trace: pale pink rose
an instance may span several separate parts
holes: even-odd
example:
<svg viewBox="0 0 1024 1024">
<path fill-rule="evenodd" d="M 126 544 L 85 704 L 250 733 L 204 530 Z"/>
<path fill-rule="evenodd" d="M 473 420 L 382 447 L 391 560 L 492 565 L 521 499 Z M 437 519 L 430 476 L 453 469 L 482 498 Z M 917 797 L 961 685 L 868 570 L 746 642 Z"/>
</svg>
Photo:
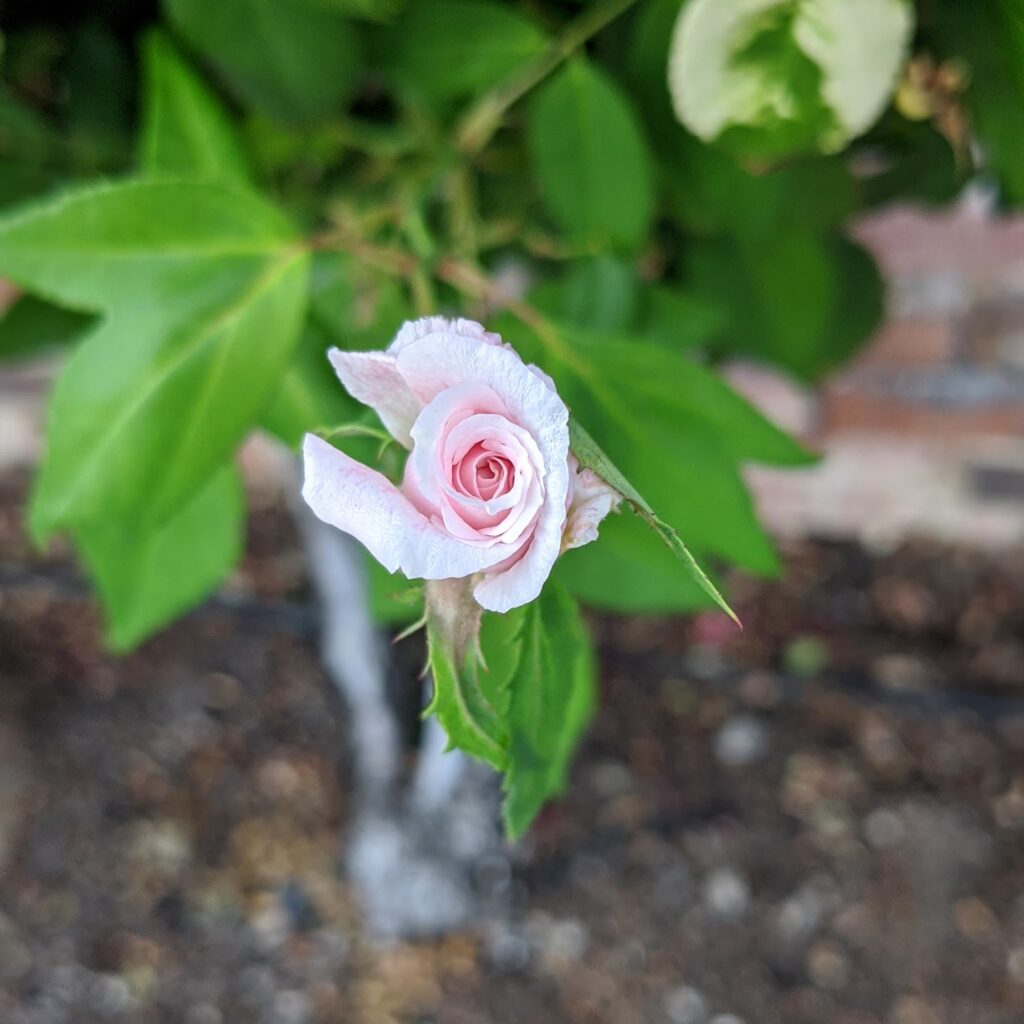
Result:
<svg viewBox="0 0 1024 1024">
<path fill-rule="evenodd" d="M 332 349 L 328 355 L 342 383 L 355 398 L 373 408 L 394 438 L 410 450 L 401 488 L 312 434 L 305 436 L 303 498 L 319 518 L 358 539 L 390 571 L 428 580 L 474 577 L 473 594 L 482 607 L 501 613 L 537 598 L 560 552 L 596 539 L 598 522 L 619 502 L 619 495 L 589 470 L 580 471 L 569 450 L 568 411 L 548 375 L 523 362 L 510 346 L 475 322 L 432 317 L 405 324 L 386 352 L 353 353 Z"/>
</svg>

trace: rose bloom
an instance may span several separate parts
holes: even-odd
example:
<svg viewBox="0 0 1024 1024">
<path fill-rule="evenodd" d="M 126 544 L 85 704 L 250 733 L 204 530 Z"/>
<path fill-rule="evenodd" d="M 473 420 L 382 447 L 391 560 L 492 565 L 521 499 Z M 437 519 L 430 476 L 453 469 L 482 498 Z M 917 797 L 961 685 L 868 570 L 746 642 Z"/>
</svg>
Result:
<svg viewBox="0 0 1024 1024">
<path fill-rule="evenodd" d="M 472 578 L 472 593 L 482 607 L 501 613 L 537 598 L 560 552 L 595 540 L 599 522 L 619 502 L 619 495 L 590 470 L 580 470 L 569 449 L 568 410 L 549 377 L 536 367 L 524 363 L 510 346 L 475 322 L 431 317 L 404 324 L 387 351 L 355 353 L 332 349 L 328 355 L 343 385 L 353 397 L 374 409 L 394 439 L 410 450 L 401 488 L 311 433 L 304 438 L 304 499 L 319 518 L 358 539 L 391 573 L 400 570 L 407 578 L 432 580 Z"/>
</svg>

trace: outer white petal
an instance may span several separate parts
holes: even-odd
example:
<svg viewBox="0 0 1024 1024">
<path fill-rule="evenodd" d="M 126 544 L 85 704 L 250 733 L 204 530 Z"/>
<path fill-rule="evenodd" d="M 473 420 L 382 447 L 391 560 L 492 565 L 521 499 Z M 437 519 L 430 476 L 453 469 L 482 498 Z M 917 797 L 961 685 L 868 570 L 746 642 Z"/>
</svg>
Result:
<svg viewBox="0 0 1024 1024">
<path fill-rule="evenodd" d="M 623 500 L 621 495 L 590 469 L 583 469 L 575 474 L 572 502 L 569 509 L 567 522 L 562 544 L 563 551 L 582 546 L 597 539 L 599 523 Z"/>
<path fill-rule="evenodd" d="M 486 331 L 482 325 L 474 321 L 462 318 L 450 319 L 439 316 L 430 316 L 406 322 L 402 325 L 387 351 L 394 355 L 409 344 L 430 334 L 446 333 L 477 340 L 490 345 L 502 345 L 501 335 Z"/>
<path fill-rule="evenodd" d="M 303 446 L 304 468 L 303 498 L 318 518 L 356 538 L 391 572 L 400 571 L 410 578 L 437 579 L 462 578 L 487 569 L 515 554 L 520 546 L 500 543 L 487 547 L 476 546 L 456 539 L 425 516 L 383 475 L 355 461 L 314 435 L 307 434 Z"/>
<path fill-rule="evenodd" d="M 397 441 L 407 448 L 412 446 L 410 431 L 422 406 L 397 370 L 395 356 L 384 352 L 348 352 L 332 347 L 328 356 L 342 384 L 353 397 L 374 409 L 387 429 Z"/>
</svg>

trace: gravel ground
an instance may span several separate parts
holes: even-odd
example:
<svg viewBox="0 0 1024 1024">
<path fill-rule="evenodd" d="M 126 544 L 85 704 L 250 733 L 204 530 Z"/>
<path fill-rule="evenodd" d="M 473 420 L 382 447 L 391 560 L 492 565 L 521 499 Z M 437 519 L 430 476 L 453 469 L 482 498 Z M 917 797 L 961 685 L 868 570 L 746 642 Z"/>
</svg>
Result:
<svg viewBox="0 0 1024 1024">
<path fill-rule="evenodd" d="M 255 501 L 247 561 L 224 595 L 127 658 L 111 659 L 97 645 L 97 613 L 65 555 L 33 556 L 17 524 L 23 480 L 0 480 L 0 1021 L 12 1024 L 236 1024 L 439 1022 L 640 1024 L 1020 1024 L 1024 1019 L 1024 564 L 933 546 L 912 546 L 874 557 L 853 546 L 806 543 L 788 549 L 786 582 L 734 587 L 747 629 L 736 633 L 721 617 L 592 619 L 600 650 L 602 709 L 574 769 L 572 788 L 514 852 L 480 866 L 480 884 L 505 893 L 508 912 L 438 941 L 379 948 L 363 936 L 357 907 L 339 871 L 350 799 L 344 710 L 317 665 L 299 555 L 276 506 Z"/>
</svg>

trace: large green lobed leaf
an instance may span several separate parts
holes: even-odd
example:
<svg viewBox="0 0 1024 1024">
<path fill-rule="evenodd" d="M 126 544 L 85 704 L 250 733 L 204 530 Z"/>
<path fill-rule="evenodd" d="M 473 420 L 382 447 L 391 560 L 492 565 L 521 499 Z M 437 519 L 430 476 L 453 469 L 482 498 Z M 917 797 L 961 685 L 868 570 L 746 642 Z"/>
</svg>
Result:
<svg viewBox="0 0 1024 1024">
<path fill-rule="evenodd" d="M 105 316 L 73 354 L 56 386 L 51 407 L 47 452 L 31 506 L 32 527 L 39 538 L 65 526 L 113 519 L 140 529 L 161 524 L 184 505 L 228 458 L 279 382 L 296 342 L 305 307 L 309 260 L 285 218 L 255 195 L 212 183 L 137 181 L 82 189 L 0 221 L 0 272 L 54 302 Z"/>
</svg>

